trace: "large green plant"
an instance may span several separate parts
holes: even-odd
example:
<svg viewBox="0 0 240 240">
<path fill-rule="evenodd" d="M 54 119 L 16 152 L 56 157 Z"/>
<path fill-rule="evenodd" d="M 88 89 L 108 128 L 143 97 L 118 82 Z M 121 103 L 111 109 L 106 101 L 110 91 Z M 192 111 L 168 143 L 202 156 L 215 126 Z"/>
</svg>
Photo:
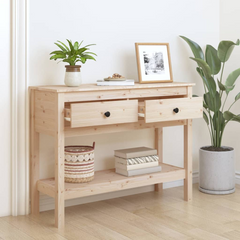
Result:
<svg viewBox="0 0 240 240">
<path fill-rule="evenodd" d="M 196 69 L 202 80 L 205 92 L 203 98 L 204 98 L 203 105 L 204 108 L 203 117 L 208 127 L 211 139 L 212 146 L 217 147 L 221 147 L 222 139 L 225 128 L 227 124 L 231 121 L 235 121 L 240 122 L 240 114 L 236 115 L 231 112 L 231 108 L 240 98 L 240 92 L 235 96 L 235 100 L 226 111 L 225 108 L 225 104 L 230 92 L 234 89 L 236 81 L 240 74 L 240 68 L 236 70 L 229 74 L 224 83 L 223 79 L 223 75 L 225 64 L 228 60 L 235 46 L 240 44 L 239 40 L 235 43 L 231 41 L 221 41 L 219 44 L 217 49 L 210 45 L 206 45 L 205 56 L 200 46 L 195 42 L 183 36 L 179 36 L 187 42 L 191 49 L 194 57 L 189 57 L 196 62 L 198 66 Z"/>
<path fill-rule="evenodd" d="M 98 56 L 96 54 L 92 52 L 88 52 L 89 48 L 88 47 L 96 44 L 90 44 L 80 48 L 81 45 L 83 41 L 81 43 L 75 42 L 73 45 L 72 41 L 71 41 L 67 39 L 67 40 L 69 47 L 67 45 L 60 41 L 57 41 L 57 43 L 53 43 L 58 46 L 60 50 L 57 50 L 50 53 L 50 55 L 53 55 L 50 58 L 50 60 L 54 60 L 61 59 L 60 61 L 69 63 L 72 66 L 76 65 L 77 62 L 82 62 L 83 64 L 88 60 L 86 59 L 96 60 L 92 55 Z"/>
</svg>

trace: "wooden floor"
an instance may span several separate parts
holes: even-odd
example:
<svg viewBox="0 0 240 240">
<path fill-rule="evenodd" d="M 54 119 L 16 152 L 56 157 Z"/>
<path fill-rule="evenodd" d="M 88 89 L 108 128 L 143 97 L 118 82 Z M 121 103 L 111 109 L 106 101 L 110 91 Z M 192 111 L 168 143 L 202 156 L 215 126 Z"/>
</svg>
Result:
<svg viewBox="0 0 240 240">
<path fill-rule="evenodd" d="M 39 239 L 53 240 L 57 239 L 61 240 L 65 239 L 74 240 L 95 240 L 100 239 L 105 240 L 112 239 L 116 240 L 121 239 L 125 240 L 129 239 L 140 240 L 169 239 L 175 239 L 179 240 L 188 239 L 215 240 L 223 240 L 225 239 L 240 240 L 240 185 L 238 185 L 235 193 L 230 195 L 220 196 L 216 196 L 204 194 L 198 191 L 197 185 L 194 185 L 193 196 L 193 201 L 188 203 L 183 200 L 183 187 L 167 189 L 161 194 L 153 192 L 135 195 L 71 207 L 66 208 L 66 226 L 64 230 L 59 230 L 54 227 L 54 211 L 42 212 L 38 218 L 32 216 L 6 217 L 0 218 L 0 239 L 22 240 Z"/>
</svg>

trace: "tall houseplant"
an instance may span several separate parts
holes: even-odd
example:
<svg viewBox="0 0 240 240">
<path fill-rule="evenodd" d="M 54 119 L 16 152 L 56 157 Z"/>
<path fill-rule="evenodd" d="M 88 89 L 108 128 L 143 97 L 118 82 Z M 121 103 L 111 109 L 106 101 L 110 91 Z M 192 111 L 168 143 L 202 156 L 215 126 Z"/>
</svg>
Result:
<svg viewBox="0 0 240 240">
<path fill-rule="evenodd" d="M 204 94 L 203 108 L 204 107 L 203 117 L 207 125 L 209 131 L 211 142 L 211 146 L 202 147 L 200 150 L 199 166 L 200 170 L 200 179 L 199 189 L 204 192 L 214 194 L 223 194 L 230 193 L 235 191 L 234 160 L 234 148 L 222 146 L 222 141 L 224 132 L 227 125 L 230 121 L 240 122 L 240 114 L 235 114 L 230 111 L 232 107 L 240 98 L 240 92 L 236 95 L 233 103 L 227 109 L 225 104 L 229 96 L 230 92 L 234 89 L 236 81 L 240 74 L 240 68 L 230 73 L 224 82 L 223 76 L 225 65 L 229 59 L 234 47 L 240 44 L 239 39 L 235 43 L 231 41 L 221 41 L 219 44 L 217 49 L 210 45 L 206 45 L 205 54 L 199 45 L 195 42 L 184 36 L 179 36 L 187 42 L 191 49 L 194 57 L 189 57 L 198 64 L 196 69 L 203 82 Z"/>
<path fill-rule="evenodd" d="M 81 84 L 81 80 L 80 65 L 76 65 L 77 62 L 81 62 L 83 65 L 88 59 L 97 61 L 96 60 L 92 55 L 98 56 L 95 53 L 87 51 L 89 50 L 89 46 L 96 45 L 94 44 L 90 44 L 83 47 L 81 47 L 83 40 L 80 44 L 76 41 L 73 45 L 72 41 L 67 39 L 68 44 L 69 46 L 58 40 L 55 44 L 59 49 L 50 53 L 51 57 L 50 56 L 50 60 L 61 60 L 58 62 L 65 62 L 69 64 L 69 65 L 64 66 L 66 67 L 65 80 L 64 80 L 66 85 L 69 86 L 78 86 Z"/>
</svg>

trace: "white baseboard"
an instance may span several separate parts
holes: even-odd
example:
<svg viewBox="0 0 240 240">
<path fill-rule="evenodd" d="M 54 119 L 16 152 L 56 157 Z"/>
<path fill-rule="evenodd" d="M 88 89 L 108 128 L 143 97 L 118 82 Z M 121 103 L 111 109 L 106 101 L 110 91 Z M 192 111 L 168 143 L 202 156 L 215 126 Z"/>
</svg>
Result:
<svg viewBox="0 0 240 240">
<path fill-rule="evenodd" d="M 67 200 L 65 202 L 65 206 L 67 207 L 81 204 L 110 199 L 120 197 L 137 194 L 141 193 L 154 191 L 154 187 L 155 186 L 152 185 L 148 186 L 119 191 L 91 196 L 73 199 Z M 54 199 L 46 195 L 40 194 L 40 212 L 54 209 Z M 164 183 L 163 186 L 164 189 L 176 187 L 183 186 L 183 180 L 177 180 L 179 181 L 167 182 L 169 183 Z M 193 183 L 197 183 L 198 181 L 198 172 L 194 172 L 196 173 L 193 173 Z M 240 181 L 240 176 L 239 179 Z"/>
</svg>

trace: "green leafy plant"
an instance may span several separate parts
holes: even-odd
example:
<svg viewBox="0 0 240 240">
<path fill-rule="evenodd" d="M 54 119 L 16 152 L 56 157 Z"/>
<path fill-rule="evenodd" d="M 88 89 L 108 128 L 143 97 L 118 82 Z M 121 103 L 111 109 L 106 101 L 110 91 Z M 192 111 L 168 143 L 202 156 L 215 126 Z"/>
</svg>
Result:
<svg viewBox="0 0 240 240">
<path fill-rule="evenodd" d="M 236 81 L 240 74 L 240 68 L 230 73 L 223 84 L 223 75 L 225 64 L 228 60 L 235 46 L 240 44 L 239 38 L 235 43 L 231 41 L 221 41 L 219 44 L 217 49 L 210 45 L 206 45 L 205 56 L 200 46 L 195 42 L 183 36 L 179 36 L 187 42 L 191 49 L 194 56 L 189 58 L 197 63 L 198 67 L 196 69 L 202 80 L 204 89 L 203 104 L 204 110 L 203 117 L 208 127 L 211 139 L 212 146 L 217 148 L 221 146 L 223 134 L 226 126 L 230 121 L 235 121 L 240 122 L 240 115 L 235 115 L 230 111 L 232 107 L 240 98 L 240 92 L 235 96 L 235 100 L 226 111 L 225 108 L 225 104 L 230 92 L 234 89 Z"/>
<path fill-rule="evenodd" d="M 60 61 L 69 63 L 72 66 L 76 65 L 77 62 L 82 62 L 83 64 L 88 60 L 86 59 L 96 60 L 92 55 L 98 56 L 95 53 L 87 51 L 90 49 L 88 47 L 96 44 L 90 44 L 80 48 L 81 45 L 83 41 L 81 43 L 75 42 L 73 45 L 72 41 L 71 41 L 67 39 L 67 40 L 69 47 L 67 45 L 60 41 L 58 41 L 55 43 L 53 43 L 59 47 L 59 50 L 54 51 L 49 54 L 53 56 L 50 57 L 50 60 L 54 60 L 61 59 Z"/>
</svg>

